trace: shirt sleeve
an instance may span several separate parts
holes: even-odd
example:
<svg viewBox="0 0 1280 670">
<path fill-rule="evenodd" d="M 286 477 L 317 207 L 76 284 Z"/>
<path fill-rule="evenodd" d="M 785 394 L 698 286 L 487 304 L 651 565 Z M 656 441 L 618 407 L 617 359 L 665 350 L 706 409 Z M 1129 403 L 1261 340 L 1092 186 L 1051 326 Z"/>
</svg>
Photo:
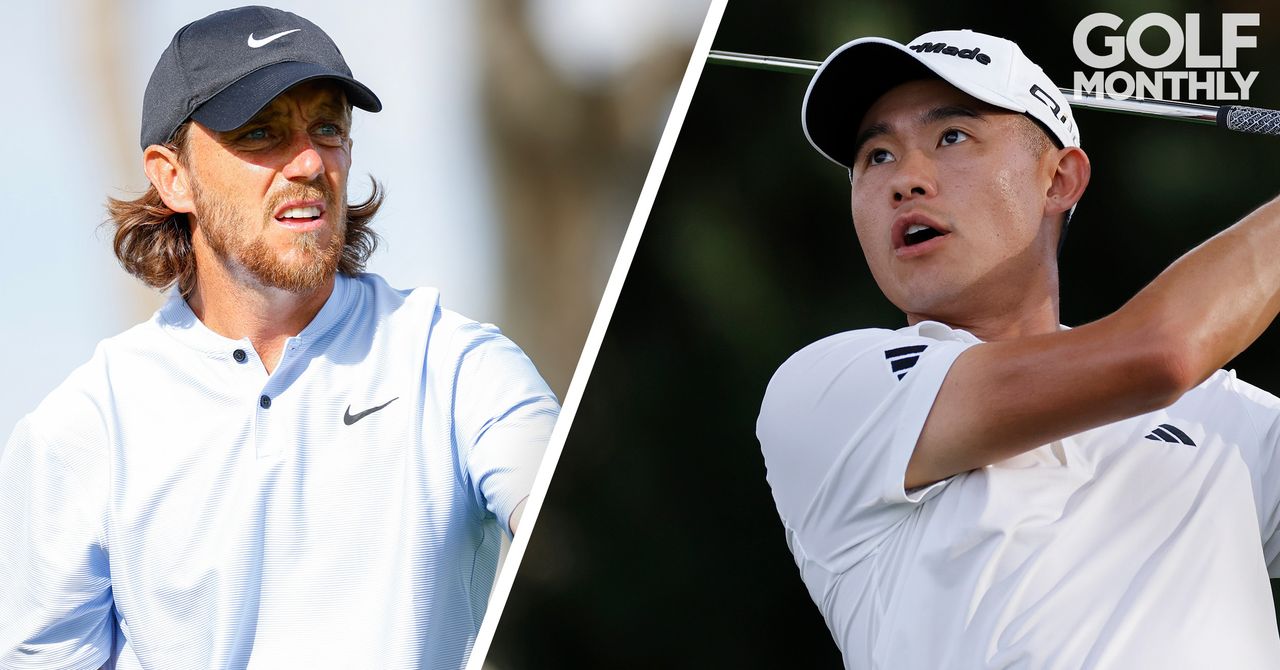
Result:
<svg viewBox="0 0 1280 670">
<path fill-rule="evenodd" d="M 948 481 L 911 491 L 904 490 L 905 469 L 939 389 L 953 361 L 972 343 L 930 338 L 881 330 L 865 330 L 828 337 L 795 354 L 778 370 L 767 388 L 757 426 L 769 481 L 782 521 L 807 558 L 832 572 L 843 572 L 867 556 L 917 505 L 937 494 Z"/>
<path fill-rule="evenodd" d="M 1219 372 L 1232 392 L 1232 396 L 1239 404 L 1239 408 L 1222 408 L 1215 417 L 1226 425 L 1246 427 L 1254 432 L 1253 439 L 1239 439 L 1239 445 L 1250 472 L 1264 553 L 1269 575 L 1273 578 L 1280 578 L 1280 453 L 1280 398 L 1238 379 L 1233 372 Z M 1238 424 L 1228 419 L 1233 413 L 1238 414 L 1242 409 L 1244 414 Z"/>
<path fill-rule="evenodd" d="M 454 381 L 454 431 L 463 471 L 464 484 L 474 497 L 477 505 L 495 515 L 504 530 L 510 535 L 509 519 L 516 506 L 529 494 L 559 412 L 559 407 L 554 395 L 526 355 L 493 325 L 472 323 L 461 327 L 456 337 L 462 340 Z"/>
<path fill-rule="evenodd" d="M 98 668 L 109 659 L 116 630 L 104 528 L 104 509 L 107 486 L 105 467 L 86 445 L 70 443 L 55 430 L 47 437 L 38 432 L 30 416 L 17 425 L 0 456 L 0 668 Z"/>
</svg>

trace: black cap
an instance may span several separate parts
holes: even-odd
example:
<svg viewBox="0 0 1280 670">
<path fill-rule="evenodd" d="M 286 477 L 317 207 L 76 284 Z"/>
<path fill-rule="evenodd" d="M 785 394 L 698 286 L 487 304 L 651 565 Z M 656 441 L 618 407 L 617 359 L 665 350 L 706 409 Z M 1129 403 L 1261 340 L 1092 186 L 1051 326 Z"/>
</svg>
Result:
<svg viewBox="0 0 1280 670">
<path fill-rule="evenodd" d="M 344 86 L 349 101 L 355 106 L 374 113 L 383 108 L 375 93 L 355 79 L 336 45 L 318 26 L 295 14 L 267 7 L 251 6 L 217 12 L 181 28 L 159 59 L 144 93 L 141 134 L 141 148 L 168 142 L 181 124 L 192 118 L 214 131 L 230 131 L 244 124 L 282 92 L 301 82 L 320 78 L 336 80 Z"/>
</svg>

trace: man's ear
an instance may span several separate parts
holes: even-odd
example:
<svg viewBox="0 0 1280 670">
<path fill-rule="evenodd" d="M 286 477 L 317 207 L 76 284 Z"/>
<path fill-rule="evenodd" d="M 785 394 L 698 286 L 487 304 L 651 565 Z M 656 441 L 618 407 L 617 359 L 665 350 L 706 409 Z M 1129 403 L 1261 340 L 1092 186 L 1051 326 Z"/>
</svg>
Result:
<svg viewBox="0 0 1280 670">
<path fill-rule="evenodd" d="M 167 146 L 153 144 L 146 148 L 143 155 L 144 171 L 152 185 L 156 188 L 165 205 L 175 212 L 191 214 L 195 209 L 189 170 L 182 165 L 175 151 Z"/>
<path fill-rule="evenodd" d="M 1078 146 L 1057 150 L 1058 160 L 1056 169 L 1046 195 L 1044 216 L 1054 216 L 1069 211 L 1081 198 L 1089 182 L 1091 174 L 1091 166 L 1087 155 Z"/>
</svg>

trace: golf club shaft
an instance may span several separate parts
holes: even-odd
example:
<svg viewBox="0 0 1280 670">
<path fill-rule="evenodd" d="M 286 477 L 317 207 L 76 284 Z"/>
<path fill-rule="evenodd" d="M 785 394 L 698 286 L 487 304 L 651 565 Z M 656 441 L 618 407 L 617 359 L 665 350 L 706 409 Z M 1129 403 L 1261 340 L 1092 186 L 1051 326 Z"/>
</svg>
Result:
<svg viewBox="0 0 1280 670">
<path fill-rule="evenodd" d="M 1073 107 L 1185 121 L 1218 126 L 1235 131 L 1280 136 L 1280 111 L 1235 105 L 1218 106 L 1152 99 L 1119 99 L 1082 93 L 1072 89 L 1058 88 Z M 816 61 L 713 50 L 707 55 L 710 63 L 778 72 L 812 74 L 822 64 Z"/>
</svg>

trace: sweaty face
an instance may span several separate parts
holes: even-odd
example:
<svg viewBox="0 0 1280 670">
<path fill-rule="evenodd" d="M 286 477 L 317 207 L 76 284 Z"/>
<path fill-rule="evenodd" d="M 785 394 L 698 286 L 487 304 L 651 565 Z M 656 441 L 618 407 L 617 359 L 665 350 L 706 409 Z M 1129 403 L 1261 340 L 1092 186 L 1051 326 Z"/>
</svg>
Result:
<svg viewBox="0 0 1280 670">
<path fill-rule="evenodd" d="M 1054 223 L 1045 217 L 1045 195 L 1054 175 L 1047 158 L 1030 148 L 1026 133 L 1039 131 L 1024 116 L 989 106 L 936 79 L 903 83 L 882 96 L 868 111 L 859 129 L 859 147 L 852 174 L 852 212 L 857 234 L 871 271 L 883 293 L 914 322 L 930 319 L 959 324 L 984 314 L 1017 309 L 1020 303 L 1041 299 L 1048 279 L 1056 292 Z"/>
<path fill-rule="evenodd" d="M 214 132 L 196 124 L 191 130 L 189 149 L 197 235 L 234 276 L 266 286 L 302 294 L 326 285 L 336 271 L 344 244 L 346 228 L 346 182 L 350 165 L 349 111 L 340 87 L 325 83 L 304 83 L 282 94 L 243 127 L 227 132 Z"/>
</svg>

